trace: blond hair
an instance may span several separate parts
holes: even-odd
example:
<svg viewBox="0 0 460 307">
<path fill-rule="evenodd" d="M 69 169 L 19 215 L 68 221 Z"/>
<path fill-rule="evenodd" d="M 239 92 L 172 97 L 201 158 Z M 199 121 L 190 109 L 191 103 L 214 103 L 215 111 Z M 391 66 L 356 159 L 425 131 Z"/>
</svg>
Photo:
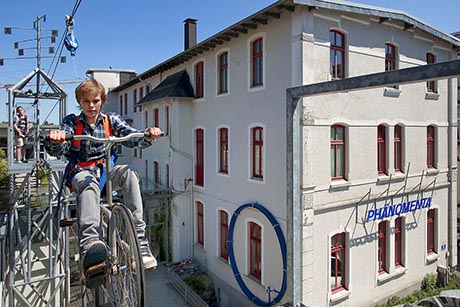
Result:
<svg viewBox="0 0 460 307">
<path fill-rule="evenodd" d="M 80 102 L 80 100 L 85 93 L 90 92 L 95 92 L 99 94 L 100 94 L 102 103 L 103 104 L 105 103 L 107 99 L 105 87 L 98 81 L 94 79 L 90 79 L 83 81 L 75 90 L 75 96 L 78 102 Z"/>
</svg>

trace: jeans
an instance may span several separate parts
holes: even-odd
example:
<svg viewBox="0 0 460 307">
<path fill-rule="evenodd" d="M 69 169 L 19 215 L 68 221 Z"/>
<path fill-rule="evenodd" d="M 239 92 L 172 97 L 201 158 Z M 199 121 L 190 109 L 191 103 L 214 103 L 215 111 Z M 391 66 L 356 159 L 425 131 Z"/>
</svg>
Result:
<svg viewBox="0 0 460 307">
<path fill-rule="evenodd" d="M 83 256 L 92 241 L 100 239 L 100 209 L 99 205 L 100 199 L 100 193 L 99 182 L 94 173 L 84 170 L 77 173 L 72 180 L 71 184 L 77 195 L 77 209 L 79 229 L 80 252 Z M 125 205 L 129 208 L 132 213 L 137 235 L 141 237 L 145 235 L 145 228 L 146 224 L 143 220 L 143 209 L 141 193 L 138 178 L 135 172 L 126 165 L 115 165 L 111 171 L 110 175 L 112 182 L 113 190 L 122 190 Z"/>
</svg>

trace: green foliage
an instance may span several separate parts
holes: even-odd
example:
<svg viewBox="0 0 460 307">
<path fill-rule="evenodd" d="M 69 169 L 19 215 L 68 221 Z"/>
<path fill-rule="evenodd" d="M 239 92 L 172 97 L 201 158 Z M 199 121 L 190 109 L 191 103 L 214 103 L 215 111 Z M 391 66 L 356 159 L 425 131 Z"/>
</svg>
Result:
<svg viewBox="0 0 460 307">
<path fill-rule="evenodd" d="M 196 292 L 199 293 L 200 293 L 206 289 L 206 285 L 204 277 L 204 275 L 194 275 L 184 279 L 184 281 L 185 283 Z"/>
<path fill-rule="evenodd" d="M 8 186 L 9 180 L 8 170 L 8 166 L 6 158 L 6 154 L 5 154 L 4 150 L 0 149 L 0 187 L 4 187 Z"/>
<path fill-rule="evenodd" d="M 422 290 L 428 291 L 435 290 L 437 289 L 436 280 L 437 282 L 437 277 L 435 273 L 431 273 L 433 274 L 427 274 L 424 278 L 422 285 Z"/>
<path fill-rule="evenodd" d="M 391 307 L 397 305 L 407 304 L 411 304 L 424 298 L 429 297 L 440 294 L 440 292 L 444 290 L 455 289 L 460 289 L 460 279 L 455 273 L 449 277 L 449 282 L 446 287 L 437 287 L 437 275 L 434 273 L 431 274 L 427 274 L 422 281 L 421 290 L 418 290 L 406 296 L 401 298 L 396 296 L 389 299 L 386 304 L 378 305 L 374 307 Z"/>
</svg>

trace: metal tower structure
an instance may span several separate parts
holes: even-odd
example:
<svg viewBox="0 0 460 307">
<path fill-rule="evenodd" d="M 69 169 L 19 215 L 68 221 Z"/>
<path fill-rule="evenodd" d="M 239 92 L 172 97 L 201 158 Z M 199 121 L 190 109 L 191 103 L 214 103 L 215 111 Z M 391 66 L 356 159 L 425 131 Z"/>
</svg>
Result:
<svg viewBox="0 0 460 307">
<path fill-rule="evenodd" d="M 52 99 L 58 107 L 60 121 L 66 112 L 66 93 L 40 67 L 40 54 L 42 37 L 40 24 L 46 17 L 37 17 L 33 28 L 36 32 L 36 51 L 37 67 L 19 82 L 8 89 L 8 117 L 9 121 L 8 140 L 9 203 L 8 218 L 8 243 L 6 251 L 8 259 L 7 282 L 3 289 L 4 297 L 0 304 L 10 306 L 68 306 L 70 301 L 70 282 L 68 248 L 68 229 L 59 227 L 59 220 L 68 213 L 68 204 L 64 202 L 62 207 L 58 208 L 57 194 L 59 189 L 59 184 L 65 165 L 63 161 L 49 158 L 41 147 L 41 140 L 43 126 L 40 121 L 40 112 L 41 104 Z M 30 162 L 24 163 L 15 163 L 14 152 L 15 135 L 13 127 L 14 113 L 17 106 L 28 100 L 33 108 L 35 121 L 29 123 L 32 127 L 29 131 L 29 141 L 33 146 L 32 154 L 28 156 Z M 11 34 L 11 28 L 5 28 L 5 34 Z M 52 38 L 58 34 L 52 30 Z M 42 181 L 48 183 L 47 187 L 41 184 Z"/>
</svg>

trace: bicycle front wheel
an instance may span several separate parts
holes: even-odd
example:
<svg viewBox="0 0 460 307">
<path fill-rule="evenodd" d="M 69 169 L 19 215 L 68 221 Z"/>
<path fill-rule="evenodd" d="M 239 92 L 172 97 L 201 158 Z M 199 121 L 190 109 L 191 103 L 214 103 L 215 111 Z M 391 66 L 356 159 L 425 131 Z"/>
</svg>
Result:
<svg viewBox="0 0 460 307">
<path fill-rule="evenodd" d="M 132 218 L 132 215 L 128 208 L 121 204 L 115 204 L 112 208 L 112 212 L 109 227 L 109 233 L 108 242 L 111 258 L 110 262 L 112 266 L 111 271 L 108 275 L 106 281 L 107 290 L 113 292 L 109 296 L 113 298 L 115 306 L 135 306 L 144 307 L 145 303 L 144 290 L 144 269 L 139 247 L 139 243 Z"/>
</svg>

